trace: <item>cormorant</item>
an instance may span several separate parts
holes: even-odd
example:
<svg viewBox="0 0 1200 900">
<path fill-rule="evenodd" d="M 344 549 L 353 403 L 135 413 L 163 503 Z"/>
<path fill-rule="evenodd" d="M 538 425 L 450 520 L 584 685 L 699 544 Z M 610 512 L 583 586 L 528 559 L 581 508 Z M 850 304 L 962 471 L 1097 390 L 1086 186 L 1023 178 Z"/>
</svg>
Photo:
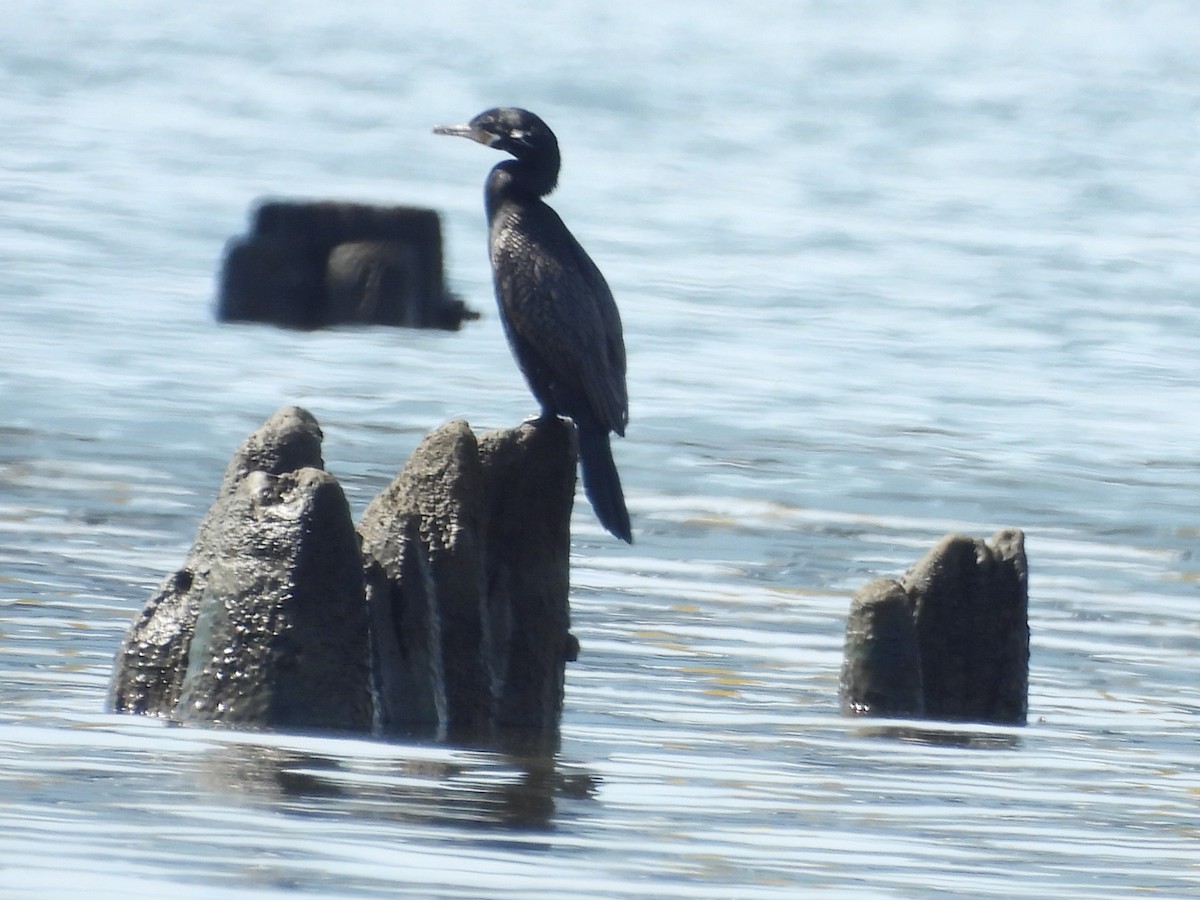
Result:
<svg viewBox="0 0 1200 900">
<path fill-rule="evenodd" d="M 632 544 L 630 521 L 610 446 L 610 431 L 623 437 L 628 419 L 625 352 L 620 316 L 605 278 L 553 209 L 541 199 L 554 190 L 561 166 L 557 138 L 537 115 L 519 108 L 492 108 L 463 125 L 436 127 L 433 133 L 465 137 L 513 155 L 492 168 L 485 185 L 485 207 L 489 225 L 490 258 L 496 295 L 508 343 L 544 415 L 570 417 L 577 427 L 583 486 L 601 524 L 614 535 Z"/>
</svg>

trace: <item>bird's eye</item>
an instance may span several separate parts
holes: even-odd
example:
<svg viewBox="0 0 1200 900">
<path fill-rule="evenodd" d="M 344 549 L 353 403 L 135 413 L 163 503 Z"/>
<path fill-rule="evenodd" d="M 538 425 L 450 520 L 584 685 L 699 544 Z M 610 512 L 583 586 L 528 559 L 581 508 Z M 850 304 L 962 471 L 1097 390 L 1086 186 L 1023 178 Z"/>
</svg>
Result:
<svg viewBox="0 0 1200 900">
<path fill-rule="evenodd" d="M 510 136 L 513 140 L 520 141 L 524 141 L 528 136 L 528 132 L 523 130 L 515 130 L 511 132 Z"/>
</svg>

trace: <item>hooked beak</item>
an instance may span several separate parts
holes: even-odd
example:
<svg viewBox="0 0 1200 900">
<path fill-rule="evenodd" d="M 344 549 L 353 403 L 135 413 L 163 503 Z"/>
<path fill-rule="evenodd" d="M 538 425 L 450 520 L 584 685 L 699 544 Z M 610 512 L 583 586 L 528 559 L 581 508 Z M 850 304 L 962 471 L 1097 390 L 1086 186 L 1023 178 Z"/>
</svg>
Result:
<svg viewBox="0 0 1200 900">
<path fill-rule="evenodd" d="M 464 137 L 482 144 L 489 146 L 498 139 L 497 135 L 473 127 L 469 124 L 438 126 L 433 129 L 434 135 L 444 135 Z"/>
</svg>

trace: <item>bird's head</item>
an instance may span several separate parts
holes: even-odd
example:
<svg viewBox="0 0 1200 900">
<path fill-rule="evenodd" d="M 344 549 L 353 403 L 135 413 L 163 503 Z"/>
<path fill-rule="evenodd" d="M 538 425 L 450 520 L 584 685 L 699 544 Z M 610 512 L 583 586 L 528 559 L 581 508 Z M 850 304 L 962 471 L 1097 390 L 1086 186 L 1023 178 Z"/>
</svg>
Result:
<svg viewBox="0 0 1200 900">
<path fill-rule="evenodd" d="M 439 126 L 434 129 L 435 134 L 465 137 L 490 147 L 507 152 L 519 160 L 544 163 L 552 160 L 556 169 L 559 155 L 557 140 L 550 128 L 537 116 L 526 110 L 518 108 L 494 108 L 481 113 L 464 125 Z"/>
</svg>

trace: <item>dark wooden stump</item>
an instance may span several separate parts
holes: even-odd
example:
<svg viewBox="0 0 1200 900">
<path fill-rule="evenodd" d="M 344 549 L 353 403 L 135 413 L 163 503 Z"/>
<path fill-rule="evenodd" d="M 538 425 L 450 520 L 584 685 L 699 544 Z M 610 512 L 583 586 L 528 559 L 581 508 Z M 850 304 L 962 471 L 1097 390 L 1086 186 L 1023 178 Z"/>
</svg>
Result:
<svg viewBox="0 0 1200 900">
<path fill-rule="evenodd" d="M 1027 562 L 1022 531 L 1008 528 L 996 533 L 988 544 L 965 536 L 948 535 L 897 581 L 874 581 L 855 595 L 848 624 L 841 684 L 842 705 L 847 713 L 1024 725 L 1027 715 L 1029 643 Z"/>
<path fill-rule="evenodd" d="M 341 487 L 323 468 L 320 429 L 310 414 L 295 407 L 277 413 L 239 447 L 182 569 L 167 579 L 127 634 L 115 664 L 108 703 L 114 711 L 163 716 L 177 721 L 257 727 L 320 728 L 393 733 L 429 729 L 456 739 L 489 740 L 512 728 L 555 732 L 562 710 L 565 664 L 579 649 L 569 631 L 569 524 L 574 495 L 577 451 L 573 424 L 550 418 L 475 438 L 465 421 L 449 422 L 426 437 L 390 486 L 371 502 L 356 535 Z"/>
<path fill-rule="evenodd" d="M 404 730 L 415 724 L 435 724 L 452 732 L 476 736 L 498 726 L 556 727 L 561 714 L 565 663 L 577 649 L 569 630 L 569 522 L 574 494 L 576 453 L 573 426 L 553 418 L 490 434 L 478 442 L 464 421 L 451 421 L 427 437 L 389 488 L 376 497 L 363 516 L 360 531 L 368 572 L 368 595 L 375 635 L 376 684 L 384 730 Z"/>
<path fill-rule="evenodd" d="M 847 625 L 841 681 L 842 704 L 846 712 L 852 714 L 897 717 L 918 717 L 924 715 L 924 707 L 920 657 L 912 601 L 902 585 L 891 579 L 877 579 L 858 591 L 854 597 Z"/>
<path fill-rule="evenodd" d="M 216 501 L 201 524 L 183 569 L 169 577 L 129 631 L 116 660 L 108 704 L 114 711 L 164 716 L 180 720 L 245 726 L 366 730 L 371 726 L 367 625 L 360 555 L 349 509 L 339 484 L 322 469 L 320 428 L 310 414 L 295 407 L 277 412 L 242 444 L 228 467 Z"/>
<path fill-rule="evenodd" d="M 269 200 L 260 203 L 253 215 L 250 235 L 229 241 L 221 276 L 218 318 L 224 321 L 259 321 L 309 330 L 344 323 L 431 327 L 456 330 L 464 320 L 478 317 L 445 287 L 440 219 L 435 210 L 397 206 L 377 206 L 342 202 Z"/>
<path fill-rule="evenodd" d="M 577 449 L 575 427 L 559 419 L 544 419 L 520 427 L 485 433 L 479 443 L 483 478 L 486 486 L 487 544 L 486 563 L 487 605 L 493 639 L 492 666 L 500 676 L 494 719 L 500 727 L 557 728 L 563 704 L 565 663 L 577 659 L 579 646 L 570 631 L 569 596 L 570 518 L 575 490 Z"/>
</svg>

